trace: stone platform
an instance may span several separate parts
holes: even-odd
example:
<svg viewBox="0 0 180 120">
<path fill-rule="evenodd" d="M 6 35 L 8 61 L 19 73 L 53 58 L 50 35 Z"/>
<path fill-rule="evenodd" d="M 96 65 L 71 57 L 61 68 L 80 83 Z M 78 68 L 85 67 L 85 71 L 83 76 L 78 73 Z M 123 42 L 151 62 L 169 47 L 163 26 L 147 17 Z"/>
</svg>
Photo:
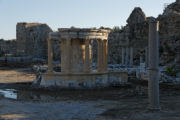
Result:
<svg viewBox="0 0 180 120">
<path fill-rule="evenodd" d="M 126 71 L 122 72 L 119 71 L 115 72 L 110 72 L 96 73 L 98 72 L 92 73 L 72 73 L 74 74 L 68 73 L 70 74 L 62 73 L 55 73 L 57 72 L 52 73 L 48 73 L 42 74 L 41 78 L 40 87 L 50 87 L 67 88 L 73 88 L 77 89 L 90 88 L 104 88 L 113 85 L 118 85 L 127 82 L 128 78 L 127 72 Z"/>
</svg>

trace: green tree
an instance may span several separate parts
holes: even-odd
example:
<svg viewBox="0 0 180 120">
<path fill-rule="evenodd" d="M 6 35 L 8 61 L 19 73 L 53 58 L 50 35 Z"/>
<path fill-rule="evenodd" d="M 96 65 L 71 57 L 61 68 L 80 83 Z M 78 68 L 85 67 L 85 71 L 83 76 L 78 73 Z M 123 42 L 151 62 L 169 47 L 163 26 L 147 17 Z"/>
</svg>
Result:
<svg viewBox="0 0 180 120">
<path fill-rule="evenodd" d="M 114 26 L 112 30 L 112 32 L 120 32 L 121 30 L 119 26 Z"/>
</svg>

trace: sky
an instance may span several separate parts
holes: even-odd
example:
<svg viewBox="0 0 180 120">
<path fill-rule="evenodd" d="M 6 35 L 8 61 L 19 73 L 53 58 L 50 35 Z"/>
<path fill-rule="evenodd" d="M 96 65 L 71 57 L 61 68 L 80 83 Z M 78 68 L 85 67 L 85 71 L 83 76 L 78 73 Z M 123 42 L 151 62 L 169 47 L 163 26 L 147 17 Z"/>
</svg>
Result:
<svg viewBox="0 0 180 120">
<path fill-rule="evenodd" d="M 34 22 L 45 23 L 51 27 L 55 32 L 59 28 L 68 28 L 72 26 L 83 28 L 91 27 L 95 27 L 99 28 L 101 26 L 113 28 L 115 26 L 122 26 L 126 25 L 126 21 L 132 11 L 135 7 L 141 7 L 144 12 L 145 12 L 146 16 L 152 16 L 156 17 L 163 12 L 164 4 L 169 3 L 175 2 L 175 0 L 0 0 L 0 38 L 6 39 L 12 39 L 16 38 L 16 26 L 17 22 Z"/>
</svg>

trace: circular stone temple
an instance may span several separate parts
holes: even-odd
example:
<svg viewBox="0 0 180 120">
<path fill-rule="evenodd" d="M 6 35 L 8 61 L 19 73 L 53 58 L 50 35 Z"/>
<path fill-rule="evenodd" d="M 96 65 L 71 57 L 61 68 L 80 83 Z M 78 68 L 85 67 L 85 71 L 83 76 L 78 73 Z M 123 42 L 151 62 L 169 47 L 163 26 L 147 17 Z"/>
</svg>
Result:
<svg viewBox="0 0 180 120">
<path fill-rule="evenodd" d="M 48 72 L 41 75 L 40 86 L 44 87 L 57 86 L 61 88 L 89 88 L 104 87 L 108 86 L 114 82 L 119 83 L 124 82 L 122 81 L 127 81 L 127 72 L 118 71 L 114 72 L 108 72 L 107 66 L 108 44 L 108 36 L 110 31 L 109 30 L 101 29 L 93 29 L 65 28 L 60 28 L 57 32 L 53 32 L 49 33 L 48 46 Z M 53 69 L 53 54 L 52 41 L 54 40 L 59 40 L 61 45 L 61 72 L 54 72 Z M 95 39 L 98 43 L 97 48 L 97 68 L 96 72 L 91 70 L 92 56 L 92 43 Z"/>
<path fill-rule="evenodd" d="M 106 72 L 107 70 L 107 51 L 108 51 L 107 47 L 107 43 L 108 35 L 110 31 L 109 30 L 105 30 L 99 29 L 100 30 L 88 29 L 69 29 L 63 28 L 65 29 L 61 29 L 57 30 L 60 32 L 54 32 L 50 33 L 49 38 L 49 48 L 53 49 L 50 47 L 52 39 L 56 39 L 60 40 L 61 46 L 61 69 L 62 73 L 84 73 L 91 72 L 90 67 L 91 69 L 91 63 L 90 65 L 92 58 L 91 54 L 92 42 L 93 40 L 97 40 L 98 44 L 98 69 L 97 67 L 98 72 Z M 49 49 L 48 56 L 50 57 L 48 63 L 49 63 L 48 68 L 49 66 L 49 72 L 52 72 L 52 58 L 51 53 L 52 55 L 52 50 Z"/>
</svg>

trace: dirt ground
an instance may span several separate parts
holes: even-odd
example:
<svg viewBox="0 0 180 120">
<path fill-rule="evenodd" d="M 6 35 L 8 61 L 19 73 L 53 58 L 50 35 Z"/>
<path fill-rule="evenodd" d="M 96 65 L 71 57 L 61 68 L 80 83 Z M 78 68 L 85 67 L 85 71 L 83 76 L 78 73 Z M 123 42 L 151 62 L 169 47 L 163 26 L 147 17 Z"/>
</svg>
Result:
<svg viewBox="0 0 180 120">
<path fill-rule="evenodd" d="M 31 70 L 31 68 L 15 68 L 17 69 L 13 68 L 15 69 L 5 68 L 0 68 L 0 83 L 9 83 L 24 82 L 32 82 L 35 78 L 35 76 Z"/>
<path fill-rule="evenodd" d="M 35 120 L 180 120 L 180 90 L 175 87 L 161 87 L 160 93 L 160 97 L 161 111 L 149 111 L 148 109 L 147 87 L 140 85 L 133 85 L 126 87 L 120 87 L 104 89 L 88 90 L 57 90 L 51 91 L 28 89 L 32 87 L 29 83 L 27 84 L 24 83 L 14 84 L 14 82 L 28 82 L 33 80 L 35 76 L 33 74 L 29 69 L 19 69 L 9 70 L 5 69 L 0 71 L 0 79 L 1 83 L 0 86 L 0 90 L 15 90 L 9 94 L 10 96 L 14 95 L 14 98 L 5 97 L 1 92 L 0 97 L 0 120 Z"/>
</svg>

